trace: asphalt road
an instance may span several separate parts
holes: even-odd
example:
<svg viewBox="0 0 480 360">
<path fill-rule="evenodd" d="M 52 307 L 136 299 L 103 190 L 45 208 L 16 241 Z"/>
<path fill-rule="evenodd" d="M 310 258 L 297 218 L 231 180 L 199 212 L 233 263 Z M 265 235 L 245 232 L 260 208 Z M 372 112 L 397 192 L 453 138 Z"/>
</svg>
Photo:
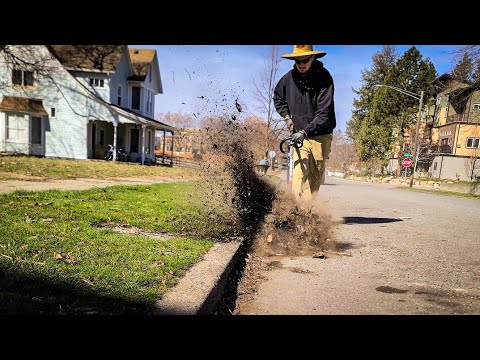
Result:
<svg viewBox="0 0 480 360">
<path fill-rule="evenodd" d="M 334 221 L 333 237 L 343 252 L 352 256 L 329 255 L 326 259 L 307 257 L 272 257 L 262 259 L 276 265 L 261 272 L 264 277 L 253 297 L 238 300 L 238 314 L 302 314 L 306 315 L 323 314 L 480 314 L 480 200 L 398 189 L 394 185 L 357 182 L 327 177 L 327 183 L 322 187 L 320 204 Z"/>
</svg>

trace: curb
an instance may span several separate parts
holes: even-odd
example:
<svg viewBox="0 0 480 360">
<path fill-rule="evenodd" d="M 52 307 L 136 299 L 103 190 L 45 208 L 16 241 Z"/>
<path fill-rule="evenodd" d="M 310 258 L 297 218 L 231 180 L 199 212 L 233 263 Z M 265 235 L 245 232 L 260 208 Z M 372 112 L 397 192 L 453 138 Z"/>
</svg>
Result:
<svg viewBox="0 0 480 360">
<path fill-rule="evenodd" d="M 240 253 L 241 242 L 231 242 L 227 243 L 215 243 L 211 249 L 204 255 L 203 259 L 189 269 L 176 286 L 166 293 L 160 300 L 156 301 L 154 310 L 152 315 L 209 315 L 214 313 L 217 305 L 222 295 L 225 283 L 237 260 Z"/>
</svg>

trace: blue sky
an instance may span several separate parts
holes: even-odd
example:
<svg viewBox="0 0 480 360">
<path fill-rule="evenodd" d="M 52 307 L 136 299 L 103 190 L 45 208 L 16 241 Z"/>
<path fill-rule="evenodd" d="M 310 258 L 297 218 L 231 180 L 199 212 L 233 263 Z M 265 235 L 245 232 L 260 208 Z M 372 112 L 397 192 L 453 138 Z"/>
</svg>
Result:
<svg viewBox="0 0 480 360">
<path fill-rule="evenodd" d="M 271 45 L 129 45 L 132 47 L 156 49 L 159 62 L 164 94 L 156 95 L 155 112 L 179 112 L 192 115 L 197 118 L 211 114 L 237 114 L 234 101 L 237 97 L 244 110 L 240 116 L 259 115 L 253 94 L 254 92 L 253 81 L 258 79 L 271 50 Z M 382 45 L 314 45 L 314 49 L 328 52 L 321 60 L 333 76 L 335 84 L 335 98 L 337 121 L 337 128 L 345 132 L 346 122 L 350 119 L 354 95 L 352 88 L 359 89 L 361 82 L 361 70 L 371 68 L 372 55 L 382 49 Z M 416 45 L 424 58 L 430 58 L 439 75 L 452 70 L 455 63 L 452 53 L 462 45 Z M 279 75 L 286 73 L 294 65 L 291 60 L 283 59 L 280 63 Z M 280 45 L 279 55 L 292 52 L 293 45 Z M 396 47 L 401 54 L 413 45 L 400 45 Z"/>
</svg>

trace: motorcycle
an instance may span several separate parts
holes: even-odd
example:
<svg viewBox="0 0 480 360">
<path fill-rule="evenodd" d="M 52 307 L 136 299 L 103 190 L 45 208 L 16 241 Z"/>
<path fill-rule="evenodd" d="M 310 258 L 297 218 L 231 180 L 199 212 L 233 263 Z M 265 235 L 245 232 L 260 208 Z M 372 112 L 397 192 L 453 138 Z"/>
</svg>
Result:
<svg viewBox="0 0 480 360">
<path fill-rule="evenodd" d="M 128 161 L 128 154 L 125 153 L 124 149 L 120 147 L 121 148 L 116 149 L 116 160 L 119 161 L 124 161 L 122 162 Z M 113 160 L 113 154 L 114 148 L 112 145 L 108 145 L 108 150 L 105 157 L 105 160 L 109 161 Z"/>
</svg>

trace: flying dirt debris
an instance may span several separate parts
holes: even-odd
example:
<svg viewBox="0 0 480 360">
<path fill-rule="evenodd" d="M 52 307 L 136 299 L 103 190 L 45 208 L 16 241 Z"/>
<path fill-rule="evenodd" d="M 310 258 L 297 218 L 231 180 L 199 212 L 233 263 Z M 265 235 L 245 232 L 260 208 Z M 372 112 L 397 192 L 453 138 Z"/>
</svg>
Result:
<svg viewBox="0 0 480 360">
<path fill-rule="evenodd" d="M 242 113 L 242 108 L 240 104 L 238 102 L 238 97 L 235 101 L 235 104 L 236 108 L 240 114 L 241 111 Z"/>
<path fill-rule="evenodd" d="M 212 156 L 206 180 L 216 189 L 215 193 L 221 194 L 221 204 L 231 204 L 237 219 L 237 235 L 253 240 L 252 251 L 265 255 L 304 256 L 312 256 L 322 252 L 326 254 L 337 249 L 330 233 L 331 225 L 329 215 L 324 214 L 324 210 L 320 204 L 298 204 L 287 184 L 265 177 L 260 177 L 255 170 L 254 157 L 249 147 L 251 129 L 231 120 L 233 117 L 217 117 L 204 128 L 212 130 L 206 132 L 207 139 L 206 143 L 210 143 Z"/>
<path fill-rule="evenodd" d="M 254 241 L 253 248 L 255 254 L 266 256 L 310 256 L 322 258 L 317 254 L 330 254 L 335 252 L 336 248 L 336 243 L 331 240 L 331 221 L 329 216 L 321 211 L 316 207 L 312 205 L 305 205 L 297 203 L 293 195 L 285 185 L 279 185 L 272 206 L 271 212 L 265 216 L 264 222 Z"/>
<path fill-rule="evenodd" d="M 226 282 L 224 293 L 218 307 L 218 314 L 232 314 L 236 306 L 236 300 L 239 295 L 246 296 L 256 288 L 255 284 L 260 275 L 259 268 L 269 268 L 277 256 L 312 256 L 322 261 L 338 250 L 332 235 L 332 222 L 329 214 L 325 214 L 325 208 L 321 201 L 314 204 L 299 204 L 287 184 L 274 176 L 260 176 L 255 170 L 258 158 L 252 152 L 252 134 L 255 130 L 238 121 L 232 121 L 231 115 L 211 117 L 203 126 L 205 130 L 205 143 L 210 145 L 207 165 L 201 173 L 204 177 L 203 183 L 208 184 L 208 201 L 217 206 L 228 207 L 234 215 L 228 221 L 229 226 L 223 234 L 210 234 L 216 241 L 230 241 L 230 239 L 243 239 L 245 245 L 237 269 L 231 273 Z"/>
</svg>

